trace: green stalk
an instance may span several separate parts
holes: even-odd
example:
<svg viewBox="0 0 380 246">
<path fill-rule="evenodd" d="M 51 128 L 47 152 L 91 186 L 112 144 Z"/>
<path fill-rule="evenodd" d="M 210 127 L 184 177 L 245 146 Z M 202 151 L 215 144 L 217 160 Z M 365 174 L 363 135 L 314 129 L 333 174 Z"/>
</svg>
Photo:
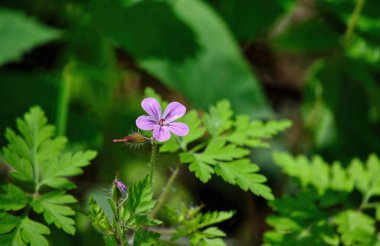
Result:
<svg viewBox="0 0 380 246">
<path fill-rule="evenodd" d="M 154 139 L 152 142 L 152 147 L 151 158 L 149 163 L 150 167 L 150 183 L 152 187 L 153 185 L 153 181 L 154 171 L 156 160 L 157 145 Z"/>
<path fill-rule="evenodd" d="M 171 175 L 159 198 L 157 204 L 154 208 L 152 212 L 151 217 L 154 218 L 159 210 L 166 201 L 167 198 L 171 187 L 178 175 L 180 167 L 178 165 Z"/>
<path fill-rule="evenodd" d="M 344 38 L 343 41 L 344 45 L 347 45 L 349 42 L 353 34 L 359 18 L 365 3 L 365 0 L 356 0 L 356 3 L 352 14 L 350 18 L 348 23 L 347 28 L 344 34 Z"/>
<path fill-rule="evenodd" d="M 69 66 L 64 69 L 62 81 L 61 79 L 59 86 L 59 90 L 57 99 L 56 118 L 57 134 L 60 135 L 65 135 L 67 122 L 68 108 L 69 108 L 70 94 L 71 80 L 69 74 Z"/>
</svg>

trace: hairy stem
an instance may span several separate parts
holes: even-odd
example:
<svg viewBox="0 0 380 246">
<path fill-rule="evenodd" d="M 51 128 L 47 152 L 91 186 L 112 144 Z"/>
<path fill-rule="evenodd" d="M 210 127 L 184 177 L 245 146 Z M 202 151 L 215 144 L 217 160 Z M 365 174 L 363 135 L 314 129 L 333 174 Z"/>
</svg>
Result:
<svg viewBox="0 0 380 246">
<path fill-rule="evenodd" d="M 343 42 L 346 46 L 348 44 L 353 34 L 362 10 L 365 3 L 365 0 L 356 0 L 356 3 L 352 14 L 347 25 L 346 32 L 345 30 Z"/>
<path fill-rule="evenodd" d="M 150 183 L 152 187 L 153 185 L 153 180 L 155 164 L 156 160 L 157 144 L 154 139 L 152 142 L 152 147 L 151 158 L 149 163 L 150 167 Z"/>
<path fill-rule="evenodd" d="M 170 189 L 178 175 L 180 167 L 178 165 L 171 175 L 159 198 L 157 204 L 154 208 L 151 215 L 152 217 L 153 218 L 154 218 L 159 210 L 162 206 L 166 200 L 168 196 Z"/>
</svg>

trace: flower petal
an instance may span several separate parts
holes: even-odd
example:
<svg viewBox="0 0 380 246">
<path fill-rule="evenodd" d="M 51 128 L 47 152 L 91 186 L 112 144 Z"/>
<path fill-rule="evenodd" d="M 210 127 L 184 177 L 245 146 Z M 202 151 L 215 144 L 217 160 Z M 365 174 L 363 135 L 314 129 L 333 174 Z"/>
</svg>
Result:
<svg viewBox="0 0 380 246">
<path fill-rule="evenodd" d="M 169 123 L 183 116 L 186 112 L 186 107 L 180 103 L 178 102 L 171 102 L 166 108 L 162 117 L 165 121 L 165 123 Z"/>
<path fill-rule="evenodd" d="M 165 126 L 156 126 L 153 131 L 153 137 L 156 139 L 160 142 L 164 142 L 168 140 L 171 136 L 169 129 L 169 127 Z"/>
<path fill-rule="evenodd" d="M 189 127 L 184 123 L 180 122 L 172 122 L 168 124 L 170 131 L 176 135 L 180 136 L 184 136 L 188 135 L 189 131 Z"/>
<path fill-rule="evenodd" d="M 144 110 L 144 111 L 148 113 L 148 115 L 152 116 L 154 120 L 159 121 L 161 118 L 161 107 L 159 103 L 156 99 L 152 98 L 145 98 L 141 103 L 141 105 Z"/>
<path fill-rule="evenodd" d="M 144 115 L 143 116 L 139 116 L 136 120 L 136 124 L 139 129 L 144 130 L 153 130 L 155 126 L 157 126 L 159 125 L 156 120 L 154 120 L 152 116 L 148 116 Z"/>
</svg>

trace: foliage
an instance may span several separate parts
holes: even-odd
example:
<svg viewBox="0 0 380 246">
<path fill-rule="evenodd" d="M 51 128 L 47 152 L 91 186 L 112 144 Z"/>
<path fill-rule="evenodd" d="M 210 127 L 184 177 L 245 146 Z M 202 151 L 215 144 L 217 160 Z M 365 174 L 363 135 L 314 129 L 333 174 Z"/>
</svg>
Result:
<svg viewBox="0 0 380 246">
<path fill-rule="evenodd" d="M 274 153 L 274 159 L 277 165 L 281 167 L 283 171 L 297 182 L 301 189 L 291 195 L 285 195 L 281 198 L 272 202 L 272 206 L 277 214 L 269 217 L 267 221 L 274 229 L 266 233 L 265 238 L 266 245 L 380 245 L 377 235 L 378 231 L 375 226 L 377 218 L 373 217 L 380 204 L 378 199 L 380 195 L 380 179 L 378 175 L 380 168 L 380 159 L 373 153 L 364 163 L 358 159 L 353 159 L 347 168 L 343 168 L 338 161 L 330 165 L 317 155 L 310 160 L 303 156 L 294 157 L 286 153 Z"/>
<path fill-rule="evenodd" d="M 53 28 L 46 26 L 27 16 L 21 12 L 15 11 L 10 9 L 0 8 L 0 32 L 2 33 L 2 37 L 0 41 L 0 66 L 8 62 L 18 61 L 24 53 L 37 46 L 59 38 L 59 31 Z"/>
<path fill-rule="evenodd" d="M 174 210 L 167 208 L 166 212 L 169 218 L 173 224 L 176 231 L 171 238 L 174 240 L 184 236 L 186 236 L 189 238 L 191 245 L 225 245 L 224 241 L 220 238 L 225 236 L 225 233 L 213 225 L 229 219 L 234 215 L 233 211 L 218 211 L 211 212 L 201 213 L 201 207 L 190 207 L 182 206 L 180 209 Z"/>
<path fill-rule="evenodd" d="M 315 56 L 307 70 L 305 84 L 303 110 L 306 128 L 311 133 L 315 147 L 314 151 L 322 153 L 331 160 L 336 159 L 347 161 L 355 156 L 363 158 L 370 152 L 378 151 L 380 144 L 379 140 L 375 135 L 379 131 L 380 109 L 379 99 L 380 88 L 377 82 L 380 61 L 379 36 L 379 16 L 374 13 L 374 9 L 380 8 L 377 0 L 357 1 L 344 0 L 340 1 L 317 0 L 313 9 L 314 14 L 290 24 L 271 39 L 271 47 L 276 51 Z"/>
<path fill-rule="evenodd" d="M 172 139 L 162 145 L 160 149 L 161 152 L 174 152 L 179 151 L 180 159 L 182 163 L 189 164 L 189 170 L 204 183 L 208 182 L 214 173 L 219 176 L 225 181 L 238 186 L 242 189 L 263 197 L 272 201 L 273 196 L 270 188 L 264 184 L 266 177 L 259 173 L 259 167 L 248 159 L 249 151 L 248 147 L 269 147 L 267 140 L 271 138 L 290 126 L 291 122 L 286 120 L 278 121 L 272 120 L 265 122 L 255 120 L 251 121 L 247 115 L 238 115 L 234 120 L 230 104 L 227 100 L 219 101 L 215 106 L 210 107 L 209 113 L 203 115 L 203 117 L 199 117 L 196 111 L 192 110 L 183 118 L 183 122 L 187 124 L 190 128 L 190 134 L 182 138 Z"/>
<path fill-rule="evenodd" d="M 74 184 L 66 178 L 77 175 L 82 174 L 82 168 L 89 165 L 90 160 L 96 156 L 96 151 L 81 151 L 73 153 L 64 150 L 67 140 L 63 136 L 54 137 L 55 127 L 48 124 L 43 111 L 38 107 L 32 107 L 22 118 L 17 120 L 18 133 L 8 128 L 6 132 L 6 137 L 9 143 L 3 150 L 5 162 L 11 167 L 10 175 L 14 178 L 14 182 L 0 186 L 3 191 L 0 195 L 0 215 L 2 222 L 0 226 L 0 245 L 49 245 L 45 236 L 50 233 L 50 229 L 45 225 L 30 218 L 33 211 L 38 214 L 43 214 L 44 220 L 48 225 L 52 224 L 69 234 L 74 234 L 75 230 L 73 217 L 76 213 L 69 205 L 78 201 L 65 190 L 76 188 Z"/>
<path fill-rule="evenodd" d="M 101 208 L 93 197 L 90 197 L 89 204 L 89 217 L 94 227 L 106 237 L 112 245 L 128 245 L 127 233 L 131 231 L 135 231 L 135 240 L 133 245 L 151 245 L 153 241 L 155 246 L 158 242 L 159 234 L 148 232 L 142 227 L 157 225 L 161 223 L 159 220 L 152 219 L 149 215 L 156 203 L 152 198 L 153 196 L 149 176 L 146 177 L 132 186 L 130 190 L 129 194 L 120 191 L 114 183 L 112 187 L 110 196 L 107 200 L 112 210 L 112 216 L 107 217 Z"/>
</svg>

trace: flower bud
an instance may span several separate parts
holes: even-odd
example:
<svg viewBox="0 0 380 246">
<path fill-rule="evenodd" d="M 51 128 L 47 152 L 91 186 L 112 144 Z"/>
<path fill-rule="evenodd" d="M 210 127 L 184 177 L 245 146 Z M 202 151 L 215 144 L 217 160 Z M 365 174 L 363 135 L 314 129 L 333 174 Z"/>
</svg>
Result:
<svg viewBox="0 0 380 246">
<path fill-rule="evenodd" d="M 121 139 L 114 139 L 113 142 L 118 143 L 116 142 L 133 143 L 143 143 L 151 141 L 151 138 L 146 137 L 140 133 L 139 132 L 135 132 Z"/>
</svg>

